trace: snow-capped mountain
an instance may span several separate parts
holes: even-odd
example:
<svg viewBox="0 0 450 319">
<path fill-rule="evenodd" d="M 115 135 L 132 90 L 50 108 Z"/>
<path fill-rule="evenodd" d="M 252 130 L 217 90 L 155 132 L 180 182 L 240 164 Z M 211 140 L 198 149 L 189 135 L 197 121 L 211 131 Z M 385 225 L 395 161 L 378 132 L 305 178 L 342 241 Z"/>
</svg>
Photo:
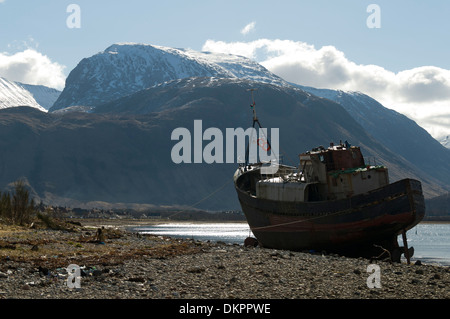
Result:
<svg viewBox="0 0 450 319">
<path fill-rule="evenodd" d="M 28 106 L 36 108 L 46 113 L 46 110 L 36 102 L 31 93 L 25 89 L 17 83 L 8 80 L 0 77 L 0 109 L 12 107 L 23 106 Z"/>
<path fill-rule="evenodd" d="M 65 88 L 60 96 L 51 109 L 52 111 L 73 106 L 95 106 L 165 82 L 191 77 L 243 78 L 268 83 L 282 85 L 288 85 L 285 81 L 272 73 L 259 64 L 247 58 L 228 54 L 213 53 L 143 44 L 124 43 L 112 45 L 105 50 L 91 57 L 83 59 L 69 75 L 67 79 Z"/>
<path fill-rule="evenodd" d="M 374 99 L 360 92 L 346 92 L 338 90 L 321 89 L 299 86 L 300 88 L 314 95 L 334 101 L 341 105 L 369 134 L 377 139 L 381 143 L 393 151 L 407 159 L 412 163 L 423 170 L 429 172 L 436 178 L 440 178 L 441 173 L 450 175 L 450 169 L 447 164 L 450 160 L 450 152 L 441 146 L 445 144 L 445 140 L 438 141 L 431 136 L 428 132 L 406 116 L 384 106 Z M 437 166 L 442 168 L 438 171 L 434 170 Z"/>
<path fill-rule="evenodd" d="M 348 92 L 339 90 L 321 89 L 297 85 L 294 85 L 314 95 L 331 100 L 338 103 L 361 125 L 371 134 L 388 144 L 397 145 L 394 140 L 401 141 L 399 140 L 410 141 L 412 143 L 399 143 L 405 147 L 412 147 L 415 141 L 418 143 L 436 144 L 436 140 L 445 147 L 450 148 L 449 136 L 444 136 L 440 138 L 434 139 L 422 128 L 413 121 L 404 115 L 393 110 L 385 107 L 377 101 L 369 96 L 360 92 Z M 421 137 L 427 137 L 427 140 L 417 140 L 415 137 L 419 131 L 423 131 Z"/>
<path fill-rule="evenodd" d="M 441 144 L 445 147 L 449 149 L 450 149 L 450 136 L 448 135 L 443 137 L 439 139 L 438 139 Z"/>
<path fill-rule="evenodd" d="M 50 203 L 64 205 L 68 199 L 84 203 L 91 201 L 110 203 L 150 203 L 154 205 L 187 205 L 210 194 L 211 189 L 218 189 L 236 170 L 235 163 L 187 165 L 175 164 L 170 157 L 175 142 L 170 137 L 174 129 L 182 127 L 191 128 L 196 119 L 202 119 L 205 127 L 226 128 L 251 126 L 250 89 L 258 88 L 256 96 L 258 114 L 265 126 L 280 129 L 280 148 L 286 164 L 297 165 L 298 153 L 334 141 L 345 140 L 361 147 L 366 158 L 376 158 L 376 163 L 389 166 L 391 182 L 404 177 L 421 179 L 425 194 L 430 197 L 438 195 L 449 189 L 450 171 L 450 153 L 417 124 L 397 112 L 387 109 L 369 96 L 359 93 L 299 87 L 285 82 L 255 62 L 242 57 L 147 45 L 127 44 L 116 44 L 93 56 L 82 60 L 66 79 L 66 87 L 47 114 L 28 107 L 0 110 L 0 149 L 5 149 L 0 167 L 0 187 L 25 176 L 41 198 L 47 198 Z M 232 187 L 216 194 L 213 201 L 202 203 L 202 209 L 234 209 L 239 206 Z M 21 142 L 17 144 L 17 132 L 21 132 Z"/>
<path fill-rule="evenodd" d="M 331 100 L 341 105 L 357 122 L 371 133 L 380 132 L 380 124 L 398 126 L 400 122 L 406 126 L 416 124 L 404 115 L 393 110 L 385 107 L 376 100 L 367 95 L 360 92 L 325 89 L 320 89 L 297 85 L 296 86 L 314 95 Z M 378 122 L 373 123 L 374 119 Z"/>
<path fill-rule="evenodd" d="M 58 98 L 61 93 L 59 90 L 41 85 L 33 85 L 16 82 L 19 85 L 29 92 L 40 106 L 47 110 L 53 105 Z"/>
<path fill-rule="evenodd" d="M 31 85 L 10 81 L 4 78 L 0 77 L 0 109 L 21 106 L 30 106 L 46 113 L 49 108 L 54 103 L 61 92 L 55 89 L 38 85 Z"/>
</svg>

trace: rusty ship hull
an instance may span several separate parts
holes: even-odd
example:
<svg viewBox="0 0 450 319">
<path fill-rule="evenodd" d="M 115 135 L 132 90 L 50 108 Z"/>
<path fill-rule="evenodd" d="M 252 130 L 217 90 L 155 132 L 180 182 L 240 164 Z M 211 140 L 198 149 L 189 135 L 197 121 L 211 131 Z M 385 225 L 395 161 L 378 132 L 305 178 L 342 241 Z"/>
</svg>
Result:
<svg viewBox="0 0 450 319">
<path fill-rule="evenodd" d="M 237 170 L 235 177 L 235 186 L 241 206 L 250 227 L 259 244 L 263 247 L 299 251 L 327 251 L 352 256 L 375 255 L 380 248 L 387 250 L 392 254 L 399 250 L 397 236 L 407 231 L 416 225 L 423 219 L 425 212 L 424 198 L 420 181 L 412 179 L 404 179 L 370 191 L 344 199 L 315 201 L 279 201 L 255 197 L 254 186 L 258 179 L 260 167 L 253 167 L 247 171 Z"/>
</svg>

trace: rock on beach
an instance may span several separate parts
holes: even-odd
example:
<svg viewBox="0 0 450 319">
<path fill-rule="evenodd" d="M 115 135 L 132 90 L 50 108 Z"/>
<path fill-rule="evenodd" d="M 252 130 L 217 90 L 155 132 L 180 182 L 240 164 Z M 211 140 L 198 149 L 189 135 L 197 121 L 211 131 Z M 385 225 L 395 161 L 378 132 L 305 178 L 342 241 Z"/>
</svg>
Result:
<svg viewBox="0 0 450 319">
<path fill-rule="evenodd" d="M 210 242 L 203 242 L 148 235 L 138 235 L 120 228 L 105 228 L 105 244 L 99 245 L 88 236 L 96 231 L 85 227 L 79 227 L 75 232 L 23 229 L 5 233 L 0 232 L 0 241 L 7 244 L 0 251 L 0 299 L 39 299 L 43 298 L 62 299 L 285 299 L 450 299 L 450 268 L 436 265 L 375 262 L 379 267 L 380 288 L 370 288 L 368 282 L 374 273 L 367 270 L 372 261 L 361 258 L 350 258 L 334 255 L 304 253 Z M 69 265 L 76 265 L 79 269 L 79 277 L 67 271 Z M 73 288 L 77 279 L 79 288 Z M 40 249 L 32 249 L 37 245 Z"/>
</svg>

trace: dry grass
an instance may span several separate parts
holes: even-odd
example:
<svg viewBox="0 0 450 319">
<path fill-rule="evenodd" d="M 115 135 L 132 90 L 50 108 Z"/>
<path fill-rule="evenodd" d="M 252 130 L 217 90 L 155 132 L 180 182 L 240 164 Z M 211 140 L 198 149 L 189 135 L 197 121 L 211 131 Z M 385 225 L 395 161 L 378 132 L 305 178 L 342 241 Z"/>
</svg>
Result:
<svg viewBox="0 0 450 319">
<path fill-rule="evenodd" d="M 39 229 L 31 229 L 23 227 L 0 225 L 0 261 L 7 259 L 12 261 L 32 263 L 37 267 L 55 268 L 66 267 L 70 264 L 87 265 L 109 265 L 122 264 L 125 260 L 144 257 L 162 259 L 184 254 L 194 254 L 201 251 L 201 247 L 192 242 L 165 238 L 148 235 L 137 236 L 112 227 L 103 229 L 105 237 L 104 244 L 99 244 L 95 238 L 96 227 L 75 227 L 70 231 Z"/>
</svg>

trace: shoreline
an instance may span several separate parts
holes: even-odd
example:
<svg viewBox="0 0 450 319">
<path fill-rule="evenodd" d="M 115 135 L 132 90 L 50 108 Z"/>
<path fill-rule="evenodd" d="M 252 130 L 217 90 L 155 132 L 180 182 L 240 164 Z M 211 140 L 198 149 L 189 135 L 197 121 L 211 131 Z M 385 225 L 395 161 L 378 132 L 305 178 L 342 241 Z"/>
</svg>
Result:
<svg viewBox="0 0 450 319">
<path fill-rule="evenodd" d="M 85 225 L 93 225 L 87 227 L 97 227 L 101 226 L 112 227 L 116 227 L 125 231 L 136 233 L 135 227 L 140 227 L 160 225 L 181 224 L 199 225 L 204 224 L 218 224 L 222 223 L 233 224 L 243 224 L 247 225 L 247 221 L 209 221 L 211 220 L 201 221 L 196 220 L 192 221 L 181 220 L 183 221 L 157 219 L 153 220 L 141 219 L 116 219 L 112 220 L 106 219 L 92 219 Z M 412 256 L 411 262 L 419 261 L 425 264 L 442 266 L 446 267 L 450 267 L 450 258 L 432 257 L 428 256 L 422 257 Z M 193 238 L 195 236 L 167 235 L 163 235 L 167 237 L 172 237 L 175 239 L 183 238 L 188 239 L 195 239 L 201 241 L 206 239 Z M 423 221 L 419 224 L 450 224 L 449 222 L 441 221 L 435 222 L 427 221 Z M 401 261 L 407 262 L 403 256 Z M 242 239 L 242 243 L 238 244 L 243 245 L 245 239 Z M 237 244 L 235 242 L 227 244 Z M 79 219 L 78 221 L 83 221 L 83 219 Z M 211 241 L 215 241 L 211 239 Z"/>
<path fill-rule="evenodd" d="M 96 226 L 103 225 L 107 225 L 120 228 L 130 226 L 152 225 L 163 224 L 197 224 L 220 223 L 241 223 L 247 224 L 247 221 L 243 220 L 189 220 L 182 220 L 160 219 L 137 219 L 133 218 L 127 219 L 112 219 L 90 218 L 82 219 L 84 218 L 73 218 L 69 219 L 65 219 L 68 220 L 83 223 L 83 224 Z M 450 224 L 450 221 L 422 221 L 417 225 L 424 224 Z"/>
<path fill-rule="evenodd" d="M 187 224 L 191 225 L 212 224 L 220 224 L 221 222 L 205 221 L 166 221 L 162 221 L 160 222 L 155 222 L 151 224 L 135 225 L 126 226 L 123 228 L 129 231 L 136 232 L 135 227 L 140 227 L 160 225 L 169 225 L 173 224 L 182 225 Z M 425 264 L 431 265 L 446 266 L 450 266 L 450 258 L 435 257 L 428 256 L 420 257 L 414 256 L 411 258 L 411 262 L 419 261 Z M 168 237 L 178 238 L 195 239 L 201 241 L 205 240 L 212 241 L 222 241 L 224 240 L 204 239 L 200 239 L 201 236 L 163 235 Z M 243 221 L 222 221 L 221 223 L 233 224 L 243 224 L 247 225 L 247 222 Z M 243 238 L 241 242 L 231 241 L 233 242 L 225 242 L 231 244 L 237 244 L 243 245 L 245 238 Z M 444 223 L 440 222 L 436 223 L 432 222 L 426 222 L 422 224 L 447 224 L 445 221 Z M 405 257 L 402 257 L 402 261 L 406 261 Z"/>
<path fill-rule="evenodd" d="M 196 220 L 192 221 L 180 220 L 167 220 L 157 219 L 153 220 L 141 219 L 116 219 L 112 220 L 106 219 L 95 219 L 91 220 L 83 219 L 74 219 L 73 221 L 82 223 L 86 227 L 97 228 L 99 227 L 114 228 L 135 233 L 132 229 L 135 227 L 140 227 L 160 225 L 169 224 L 191 224 L 195 225 L 206 224 L 219 224 L 224 223 L 247 224 L 247 221 L 230 221 L 226 220 L 222 221 L 221 220 L 215 221 L 205 220 L 207 221 L 200 221 Z"/>
<path fill-rule="evenodd" d="M 434 221 L 430 220 L 425 220 L 427 221 L 422 221 L 418 224 L 445 224 L 450 224 L 450 220 L 438 220 Z"/>
<path fill-rule="evenodd" d="M 424 264 L 393 264 L 383 261 L 372 261 L 361 258 L 348 258 L 331 254 L 327 255 L 248 247 L 240 245 L 172 238 L 163 236 L 145 235 L 125 230 L 127 226 L 139 224 L 128 220 L 114 223 L 103 220 L 96 220 L 79 226 L 73 225 L 71 231 L 19 228 L 0 228 L 0 299 L 201 299 L 205 300 L 250 299 L 258 300 L 270 299 L 450 299 L 450 267 Z M 69 288 L 67 267 L 71 264 L 80 266 L 80 288 Z M 381 284 L 381 288 L 369 288 L 368 283 L 369 277 L 375 273 L 367 271 L 371 263 L 378 265 Z M 105 243 L 101 244 L 93 240 L 96 228 L 104 226 Z"/>
</svg>

